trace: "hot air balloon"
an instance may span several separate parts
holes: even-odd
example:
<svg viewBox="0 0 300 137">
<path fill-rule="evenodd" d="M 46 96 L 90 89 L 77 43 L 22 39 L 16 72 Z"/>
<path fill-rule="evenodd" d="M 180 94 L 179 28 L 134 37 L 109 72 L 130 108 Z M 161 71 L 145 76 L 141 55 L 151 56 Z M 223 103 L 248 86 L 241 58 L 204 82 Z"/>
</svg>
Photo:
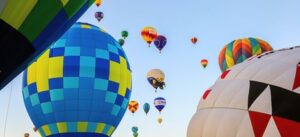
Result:
<svg viewBox="0 0 300 137">
<path fill-rule="evenodd" d="M 162 97 L 158 97 L 154 99 L 154 105 L 159 112 L 160 114 L 161 112 L 164 108 L 166 104 L 166 100 Z"/>
<path fill-rule="evenodd" d="M 104 13 L 99 11 L 97 12 L 95 12 L 95 17 L 98 21 L 99 22 L 103 19 L 104 15 Z"/>
<path fill-rule="evenodd" d="M 196 37 L 192 37 L 191 40 L 192 43 L 195 44 L 197 43 L 198 39 Z"/>
<path fill-rule="evenodd" d="M 121 32 L 121 35 L 123 39 L 126 39 L 128 36 L 128 31 L 125 31 L 125 30 Z"/>
<path fill-rule="evenodd" d="M 271 51 L 272 49 L 272 47 L 266 42 L 262 40 L 257 38 L 253 38 L 249 37 L 249 38 L 238 39 L 233 41 L 226 45 L 225 46 L 220 52 L 219 57 L 219 65 L 222 72 L 223 72 L 231 67 L 236 64 L 240 63 L 254 55 L 257 55 L 267 51 Z"/>
<path fill-rule="evenodd" d="M 150 70 L 147 74 L 147 79 L 149 83 L 153 86 L 153 88 L 157 89 L 159 87 L 161 89 L 163 89 L 165 85 L 164 78 L 165 80 L 165 76 L 162 70 L 158 69 L 154 69 Z"/>
<path fill-rule="evenodd" d="M 76 23 L 58 40 L 51 45 L 50 49 L 47 50 L 24 71 L 23 82 L 23 99 L 28 113 L 34 125 L 42 137 L 63 137 L 67 136 L 78 137 L 88 136 L 93 137 L 100 136 L 107 137 L 111 136 L 121 120 L 127 108 L 131 92 L 131 72 L 127 58 L 123 50 L 116 40 L 101 29 L 93 25 L 85 23 Z"/>
<path fill-rule="evenodd" d="M 150 104 L 148 103 L 144 103 L 143 108 L 143 109 L 146 114 L 147 115 L 150 109 Z"/>
<path fill-rule="evenodd" d="M 158 119 L 157 120 L 160 125 L 163 121 L 163 118 L 162 117 L 158 117 Z"/>
<path fill-rule="evenodd" d="M 129 102 L 128 107 L 129 111 L 134 114 L 138 109 L 139 107 L 139 105 L 137 101 L 132 100 L 132 101 Z"/>
<path fill-rule="evenodd" d="M 133 126 L 131 129 L 133 133 L 137 133 L 138 131 L 138 127 L 137 126 Z"/>
<path fill-rule="evenodd" d="M 157 34 L 158 36 L 156 29 L 152 27 L 147 27 L 143 28 L 143 30 L 141 31 L 141 35 L 145 42 L 146 41 L 149 45 L 149 47 L 153 40 L 157 37 Z"/>
<path fill-rule="evenodd" d="M 125 40 L 123 39 L 119 39 L 118 42 L 122 47 L 125 43 Z"/>
<path fill-rule="evenodd" d="M 18 1 L 12 0 L 1 0 L 0 9 L 0 54 L 0 89 L 1 89 L 16 76 L 27 67 L 30 62 L 48 48 L 51 43 L 59 38 L 93 3 L 93 0 L 81 0 L 77 2 L 71 0 L 67 1 L 55 0 L 33 0 L 35 1 L 27 0 Z"/>
<path fill-rule="evenodd" d="M 165 46 L 167 42 L 167 40 L 165 36 L 159 35 L 159 37 L 158 35 L 154 41 L 154 44 L 161 54 L 161 51 Z"/>
<path fill-rule="evenodd" d="M 271 51 L 256 55 L 243 62 L 232 67 L 223 73 L 221 76 L 210 89 L 205 92 L 198 105 L 197 111 L 190 121 L 188 128 L 187 137 L 214 137 L 218 136 L 231 137 L 295 137 L 300 135 L 300 121 L 298 116 L 300 115 L 300 101 L 300 46 L 275 51 Z"/>
<path fill-rule="evenodd" d="M 208 64 L 208 60 L 206 59 L 202 59 L 201 61 L 201 65 L 204 67 L 202 68 L 206 68 Z"/>
<path fill-rule="evenodd" d="M 29 137 L 31 135 L 28 133 L 24 133 L 24 137 Z"/>
<path fill-rule="evenodd" d="M 102 0 L 95 0 L 95 3 L 98 8 L 102 3 Z"/>
</svg>

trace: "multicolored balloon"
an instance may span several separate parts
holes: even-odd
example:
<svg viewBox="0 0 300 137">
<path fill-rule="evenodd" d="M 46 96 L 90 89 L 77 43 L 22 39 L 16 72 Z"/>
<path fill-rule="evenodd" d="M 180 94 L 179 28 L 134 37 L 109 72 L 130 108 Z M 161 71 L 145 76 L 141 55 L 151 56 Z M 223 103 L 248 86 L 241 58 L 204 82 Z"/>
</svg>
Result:
<svg viewBox="0 0 300 137">
<path fill-rule="evenodd" d="M 259 55 L 256 55 L 243 62 L 232 67 L 223 73 L 221 76 L 210 89 L 205 92 L 198 105 L 197 111 L 190 121 L 188 128 L 187 137 L 214 137 L 218 136 L 231 137 L 297 137 L 300 133 L 300 120 L 298 116 L 300 116 L 300 57 L 300 46 L 266 52 Z"/>
<path fill-rule="evenodd" d="M 123 39 L 126 39 L 128 36 L 128 31 L 125 31 L 125 30 L 121 32 L 121 35 Z"/>
<path fill-rule="evenodd" d="M 55 137 L 70 136 L 74 137 L 85 136 L 103 136 L 107 137 L 112 135 L 113 131 L 116 129 L 124 114 L 131 94 L 131 72 L 127 58 L 122 48 L 114 38 L 96 26 L 85 23 L 76 23 L 58 40 L 24 71 L 23 82 L 23 99 L 28 113 L 33 123 L 42 137 Z M 91 127 L 100 127 L 108 130 L 98 130 L 98 128 L 89 128 Z M 102 53 L 108 53 L 114 56 L 108 56 Z"/>
<path fill-rule="evenodd" d="M 102 0 L 95 0 L 95 3 L 98 8 L 102 3 Z"/>
<path fill-rule="evenodd" d="M 79 19 L 82 14 L 94 3 L 94 0 L 82 0 L 76 1 L 70 0 L 68 1 L 56 0 L 1 0 L 0 5 L 0 43 L 1 47 L 0 52 L 0 89 L 1 89 L 28 66 L 32 61 L 44 51 L 68 29 L 75 21 Z"/>
<path fill-rule="evenodd" d="M 154 69 L 150 70 L 147 74 L 147 78 L 148 82 L 152 85 L 153 88 L 155 88 L 155 92 L 159 86 L 160 89 L 164 89 L 165 84 L 164 79 L 165 81 L 165 75 L 163 71 L 159 69 Z"/>
<path fill-rule="evenodd" d="M 161 54 L 161 51 L 165 46 L 167 44 L 167 40 L 165 36 L 159 35 L 159 37 L 158 35 L 154 41 L 154 44 Z"/>
<path fill-rule="evenodd" d="M 196 37 L 192 37 L 191 40 L 192 43 L 195 44 L 197 43 L 198 39 Z"/>
<path fill-rule="evenodd" d="M 123 39 L 119 39 L 118 42 L 122 47 L 125 43 L 125 40 Z"/>
<path fill-rule="evenodd" d="M 129 102 L 128 107 L 129 111 L 134 114 L 138 109 L 139 107 L 139 103 L 136 101 L 133 100 Z"/>
<path fill-rule="evenodd" d="M 158 117 L 157 121 L 160 125 L 163 121 L 163 118 L 162 117 Z"/>
<path fill-rule="evenodd" d="M 103 19 L 104 15 L 104 13 L 100 11 L 96 12 L 95 13 L 95 17 L 98 21 L 99 22 Z"/>
<path fill-rule="evenodd" d="M 150 47 L 150 45 L 158 35 L 156 29 L 152 27 L 149 26 L 149 27 L 142 28 L 144 29 L 141 31 L 141 35 L 145 42 L 146 41 L 149 45 Z"/>
<path fill-rule="evenodd" d="M 202 59 L 201 61 L 201 65 L 204 67 L 202 68 L 206 68 L 208 64 L 208 60 L 206 59 Z"/>
<path fill-rule="evenodd" d="M 164 108 L 166 104 L 166 100 L 162 97 L 158 97 L 154 99 L 154 105 L 159 112 L 161 113 L 161 112 Z"/>
<path fill-rule="evenodd" d="M 143 108 L 143 109 L 146 114 L 147 115 L 150 109 L 150 104 L 148 103 L 144 103 Z"/>
<path fill-rule="evenodd" d="M 236 64 L 240 63 L 254 55 L 256 55 L 260 54 L 264 52 L 273 50 L 271 46 L 266 42 L 262 40 L 257 38 L 253 38 L 249 37 L 249 38 L 238 39 L 233 41 L 226 45 L 225 46 L 220 52 L 219 57 L 219 65 L 222 72 L 223 72 Z"/>
</svg>

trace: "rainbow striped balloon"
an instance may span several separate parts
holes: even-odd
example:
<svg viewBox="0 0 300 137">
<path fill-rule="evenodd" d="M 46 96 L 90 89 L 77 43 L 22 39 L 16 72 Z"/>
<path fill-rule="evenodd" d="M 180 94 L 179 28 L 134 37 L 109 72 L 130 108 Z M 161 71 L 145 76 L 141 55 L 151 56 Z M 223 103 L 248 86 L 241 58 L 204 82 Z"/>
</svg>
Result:
<svg viewBox="0 0 300 137">
<path fill-rule="evenodd" d="M 264 52 L 273 50 L 271 46 L 265 41 L 257 38 L 253 38 L 249 37 L 249 38 L 238 39 L 233 41 L 226 45 L 224 47 L 220 52 L 219 55 L 219 65 L 222 72 L 230 68 L 236 64 L 243 62 L 243 61 L 252 56 L 260 54 Z"/>
</svg>

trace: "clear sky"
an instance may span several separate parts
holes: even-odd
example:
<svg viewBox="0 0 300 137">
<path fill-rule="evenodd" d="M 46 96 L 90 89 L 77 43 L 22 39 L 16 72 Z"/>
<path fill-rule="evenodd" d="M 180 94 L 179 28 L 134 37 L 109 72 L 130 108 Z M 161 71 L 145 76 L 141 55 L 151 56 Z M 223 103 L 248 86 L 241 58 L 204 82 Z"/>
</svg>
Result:
<svg viewBox="0 0 300 137">
<path fill-rule="evenodd" d="M 131 126 L 139 126 L 139 137 L 185 137 L 188 123 L 190 119 L 196 110 L 197 105 L 204 91 L 211 86 L 220 74 L 217 59 L 219 51 L 224 45 L 237 38 L 246 37 L 258 37 L 270 43 L 275 50 L 284 47 L 288 47 L 300 44 L 300 0 L 236 0 L 183 0 L 185 1 L 173 0 L 103 0 L 102 6 L 98 8 L 94 5 L 84 14 L 80 20 L 82 22 L 87 22 L 101 27 L 117 39 L 119 39 L 121 30 L 129 30 L 129 36 L 125 44 L 124 49 L 129 59 L 132 70 L 133 89 L 131 98 L 139 102 L 141 107 L 143 103 L 147 102 L 151 104 L 151 109 L 147 117 L 141 108 L 133 115 L 128 110 L 119 126 L 112 137 L 132 137 Z M 21 137 L 25 131 L 31 133 L 31 137 L 38 137 L 38 135 L 32 132 L 32 124 L 26 112 L 23 101 L 21 91 L 21 75 L 5 87 L 0 93 L 0 137 L 3 137 L 4 122 L 8 104 L 9 92 L 12 88 L 12 97 L 8 115 L 6 137 Z M 155 27 L 158 31 L 158 33 L 167 36 L 168 42 L 161 55 L 154 47 L 149 48 L 145 42 L 141 39 L 140 32 L 142 28 L 149 25 Z M 160 68 L 165 72 L 167 87 L 162 91 L 155 93 L 151 86 L 147 82 L 146 77 L 147 71 L 153 68 Z M 161 115 L 164 120 L 161 126 L 156 121 L 159 115 L 158 111 L 153 107 L 153 99 L 159 96 L 163 97 L 167 99 L 167 105 Z M 94 12 L 99 10 L 105 13 L 104 19 L 99 23 L 94 19 Z M 204 69 L 200 66 L 200 60 L 204 58 L 209 60 L 208 68 Z M 195 46 L 190 43 L 190 39 L 193 35 L 199 38 L 199 43 Z"/>
</svg>

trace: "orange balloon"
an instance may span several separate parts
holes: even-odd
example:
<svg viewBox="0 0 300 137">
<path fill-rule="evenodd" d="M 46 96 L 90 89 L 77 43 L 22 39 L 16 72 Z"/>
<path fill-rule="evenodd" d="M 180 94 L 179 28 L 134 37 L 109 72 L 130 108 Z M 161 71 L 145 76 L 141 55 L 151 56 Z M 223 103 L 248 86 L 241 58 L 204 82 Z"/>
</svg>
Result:
<svg viewBox="0 0 300 137">
<path fill-rule="evenodd" d="M 137 101 L 132 100 L 132 101 L 129 102 L 128 106 L 129 112 L 130 110 L 133 114 L 134 113 L 138 110 L 139 106 L 139 105 Z"/>
<path fill-rule="evenodd" d="M 196 37 L 192 37 L 194 38 L 191 38 L 191 42 L 194 44 L 196 44 L 198 40 Z"/>
<path fill-rule="evenodd" d="M 205 69 L 208 64 L 208 60 L 204 59 L 201 60 L 201 64 Z"/>
<path fill-rule="evenodd" d="M 141 35 L 144 40 L 145 41 L 150 45 L 154 39 L 158 36 L 156 29 L 152 27 L 147 27 L 143 28 L 143 30 L 141 31 Z"/>
</svg>

